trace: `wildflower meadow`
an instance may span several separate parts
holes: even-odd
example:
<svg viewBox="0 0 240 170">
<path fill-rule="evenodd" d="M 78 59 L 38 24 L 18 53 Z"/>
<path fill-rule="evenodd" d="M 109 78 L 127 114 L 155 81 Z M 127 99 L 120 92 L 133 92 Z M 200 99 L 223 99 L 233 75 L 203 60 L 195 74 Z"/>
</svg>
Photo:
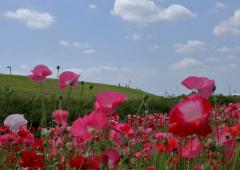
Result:
<svg viewBox="0 0 240 170">
<path fill-rule="evenodd" d="M 198 170 L 236 170 L 240 169 L 240 103 L 220 104 L 216 102 L 214 93 L 216 86 L 215 81 L 204 77 L 191 76 L 182 81 L 182 85 L 195 92 L 187 96 L 181 98 L 171 109 L 168 113 L 155 113 L 141 112 L 140 108 L 136 114 L 118 114 L 117 108 L 129 99 L 124 93 L 116 92 L 104 91 L 97 94 L 91 112 L 80 115 L 71 122 L 70 104 L 71 100 L 65 100 L 64 106 L 60 99 L 57 110 L 52 110 L 50 123 L 47 119 L 46 107 L 47 103 L 43 95 L 45 79 L 53 73 L 46 65 L 38 65 L 32 69 L 32 73 L 28 77 L 30 82 L 39 84 L 39 91 L 41 98 L 41 112 L 36 114 L 40 114 L 39 127 L 33 127 L 25 117 L 26 113 L 12 114 L 8 114 L 0 128 L 0 169 L 9 170 L 14 169 L 37 170 L 44 169 L 63 170 L 67 169 L 96 170 L 183 170 L 189 169 Z M 70 71 L 64 71 L 59 76 L 59 88 L 71 94 L 73 89 L 79 85 L 80 75 Z M 209 101 L 209 97 L 213 97 L 213 102 Z M 76 109 L 74 114 L 78 114 L 79 110 Z"/>
</svg>

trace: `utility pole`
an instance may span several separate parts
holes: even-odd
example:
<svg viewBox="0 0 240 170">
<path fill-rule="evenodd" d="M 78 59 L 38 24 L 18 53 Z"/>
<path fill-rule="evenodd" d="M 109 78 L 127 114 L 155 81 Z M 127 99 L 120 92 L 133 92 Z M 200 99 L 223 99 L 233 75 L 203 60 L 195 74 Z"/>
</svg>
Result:
<svg viewBox="0 0 240 170">
<path fill-rule="evenodd" d="M 55 67 L 57 68 L 57 78 L 59 78 L 60 66 Z"/>
<path fill-rule="evenodd" d="M 231 96 L 232 94 L 231 90 L 231 86 L 229 84 L 228 89 L 228 95 Z"/>
<path fill-rule="evenodd" d="M 128 87 L 129 89 L 131 85 L 131 81 L 129 81 L 128 83 Z"/>
<path fill-rule="evenodd" d="M 7 66 L 7 67 L 9 70 L 10 77 L 12 74 L 12 67 L 11 66 Z"/>
</svg>

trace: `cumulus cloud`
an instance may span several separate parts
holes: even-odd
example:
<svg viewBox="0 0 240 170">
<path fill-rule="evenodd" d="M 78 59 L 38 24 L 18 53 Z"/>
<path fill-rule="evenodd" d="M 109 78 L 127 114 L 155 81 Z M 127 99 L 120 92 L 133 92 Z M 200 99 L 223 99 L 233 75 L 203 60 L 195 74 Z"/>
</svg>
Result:
<svg viewBox="0 0 240 170">
<path fill-rule="evenodd" d="M 218 2 L 217 2 L 215 6 L 216 9 L 219 10 L 225 10 L 226 9 L 226 5 L 224 3 Z"/>
<path fill-rule="evenodd" d="M 133 33 L 130 37 L 132 40 L 136 41 L 141 39 L 142 37 L 142 35 L 137 33 Z"/>
<path fill-rule="evenodd" d="M 88 42 L 76 42 L 78 41 L 72 42 L 68 42 L 64 40 L 62 40 L 58 42 L 59 46 L 66 47 L 76 48 L 80 49 L 81 52 L 87 54 L 95 53 L 96 51 L 95 47 L 94 49 L 93 46 Z"/>
<path fill-rule="evenodd" d="M 190 40 L 185 43 L 177 43 L 174 45 L 176 49 L 176 52 L 179 53 L 184 53 L 193 52 L 198 50 L 202 50 L 206 49 L 207 44 L 205 42 L 197 40 Z"/>
<path fill-rule="evenodd" d="M 21 63 L 20 68 L 24 69 L 28 69 L 29 67 L 29 65 L 23 64 L 22 65 Z"/>
<path fill-rule="evenodd" d="M 202 66 L 204 64 L 200 61 L 192 58 L 184 58 L 184 59 L 176 63 L 169 66 L 168 68 L 171 70 L 184 70 L 189 68 Z"/>
<path fill-rule="evenodd" d="M 235 11 L 234 15 L 227 19 L 221 22 L 214 27 L 213 32 L 216 36 L 219 36 L 227 34 L 238 35 L 240 35 L 240 9 L 239 9 Z"/>
<path fill-rule="evenodd" d="M 15 11 L 7 11 L 5 14 L 6 17 L 16 19 L 22 22 L 28 26 L 29 28 L 36 29 L 45 29 L 49 27 L 54 23 L 55 19 L 52 15 L 46 12 L 41 12 L 33 10 L 27 9 L 18 9 Z"/>
<path fill-rule="evenodd" d="M 125 67 L 112 66 L 106 65 L 101 65 L 103 66 L 91 67 L 83 69 L 78 68 L 66 69 L 66 70 L 75 72 L 81 74 L 81 76 L 82 80 L 86 81 L 113 84 L 118 85 L 116 84 L 121 83 L 121 85 L 125 85 L 131 81 L 132 83 L 132 87 L 135 85 L 139 86 L 143 86 L 144 84 L 150 80 L 153 80 L 158 74 L 159 73 L 155 70 L 147 69 L 140 69 Z"/>
<path fill-rule="evenodd" d="M 59 40 L 59 45 L 65 47 L 70 47 L 71 45 L 69 42 L 62 40 L 60 42 Z"/>
<path fill-rule="evenodd" d="M 233 53 L 240 52 L 240 46 L 231 47 L 223 46 L 216 49 L 216 51 L 220 53 Z"/>
<path fill-rule="evenodd" d="M 91 4 L 91 2 L 88 7 L 90 8 L 88 9 L 95 10 L 97 8 L 95 4 Z"/>
<path fill-rule="evenodd" d="M 216 67 L 217 72 L 221 74 L 222 72 L 223 74 L 226 73 L 235 71 L 239 69 L 239 66 L 238 65 L 233 63 L 228 63 L 230 64 L 220 65 Z"/>
<path fill-rule="evenodd" d="M 113 9 L 111 12 L 113 15 L 121 17 L 124 20 L 132 22 L 141 23 L 151 23 L 161 21 L 171 21 L 186 18 L 191 18 L 195 16 L 196 16 L 193 12 L 184 6 L 177 4 L 173 4 L 165 8 L 159 7 L 158 4 L 157 6 L 153 0 L 115 0 Z"/>
<path fill-rule="evenodd" d="M 160 45 L 154 44 L 156 45 L 152 45 L 149 49 L 150 50 L 158 50 L 160 47 Z"/>
</svg>

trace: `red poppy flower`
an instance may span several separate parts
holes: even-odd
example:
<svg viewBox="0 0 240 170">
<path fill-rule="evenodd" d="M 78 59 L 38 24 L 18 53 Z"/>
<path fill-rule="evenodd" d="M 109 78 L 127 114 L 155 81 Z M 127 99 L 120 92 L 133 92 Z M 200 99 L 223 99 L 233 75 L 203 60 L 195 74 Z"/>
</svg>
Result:
<svg viewBox="0 0 240 170">
<path fill-rule="evenodd" d="M 191 76 L 182 81 L 182 85 L 183 85 L 187 88 L 191 90 L 198 90 L 199 94 L 206 98 L 208 98 L 212 93 L 214 89 L 215 85 L 215 81 L 213 80 L 209 80 L 208 78 L 204 77 L 199 77 Z"/>
<path fill-rule="evenodd" d="M 156 145 L 156 149 L 159 154 L 163 153 L 165 151 L 165 147 L 163 143 L 160 143 Z"/>
<path fill-rule="evenodd" d="M 31 151 L 23 151 L 22 154 L 22 159 L 20 161 L 20 165 L 25 168 L 43 168 L 44 164 L 43 160 L 43 156 L 39 154 L 38 155 L 35 151 L 29 150 Z"/>
<path fill-rule="evenodd" d="M 0 127 L 0 133 L 4 133 L 8 131 L 9 129 L 7 126 L 3 125 L 1 126 Z"/>
<path fill-rule="evenodd" d="M 144 168 L 144 170 L 158 170 L 156 168 L 152 167 L 146 167 L 148 168 Z"/>
<path fill-rule="evenodd" d="M 209 113 L 212 109 L 211 103 L 206 99 L 198 94 L 196 94 L 189 96 L 185 97 L 182 101 L 175 105 L 171 110 L 169 115 L 170 117 L 170 123 L 169 132 L 172 132 L 173 134 L 178 135 L 184 137 L 190 135 L 197 134 L 203 136 L 205 136 L 211 133 L 211 126 L 210 128 L 208 117 L 209 119 Z"/>
<path fill-rule="evenodd" d="M 171 138 L 167 140 L 166 148 L 165 148 L 167 152 L 171 152 L 178 149 L 179 145 L 179 143 L 178 139 L 174 138 Z"/>
<path fill-rule="evenodd" d="M 62 89 L 64 89 L 69 85 L 73 87 L 76 87 L 78 84 L 78 80 L 80 76 L 80 75 L 73 73 L 75 72 L 68 71 L 64 71 L 66 72 L 61 73 L 59 77 L 60 82 L 59 83 L 59 87 Z"/>
<path fill-rule="evenodd" d="M 92 160 L 90 162 L 91 168 L 94 170 L 100 170 L 101 168 L 101 161 L 99 157 L 98 156 L 94 156 Z"/>
<path fill-rule="evenodd" d="M 35 140 L 35 142 L 33 146 L 32 147 L 37 149 L 41 149 L 43 145 L 44 141 L 42 140 L 44 139 L 38 138 L 33 139 Z"/>
<path fill-rule="evenodd" d="M 29 79 L 35 82 L 41 82 L 45 80 L 47 76 L 51 75 L 52 73 L 52 72 L 47 66 L 43 65 L 37 65 L 37 67 L 36 65 L 32 71 L 30 71 L 34 74 L 28 76 Z"/>
<path fill-rule="evenodd" d="M 88 162 L 87 158 L 80 156 L 75 156 L 77 157 L 70 158 L 69 161 L 69 166 L 72 168 L 81 169 L 86 170 L 84 169 L 88 169 Z"/>
</svg>

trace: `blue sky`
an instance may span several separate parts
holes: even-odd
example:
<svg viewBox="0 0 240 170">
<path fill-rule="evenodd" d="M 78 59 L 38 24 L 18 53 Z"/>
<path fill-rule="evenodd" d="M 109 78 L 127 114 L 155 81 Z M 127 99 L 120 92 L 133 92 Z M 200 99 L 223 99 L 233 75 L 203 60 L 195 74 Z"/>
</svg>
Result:
<svg viewBox="0 0 240 170">
<path fill-rule="evenodd" d="M 239 79 L 240 67 L 240 3 L 236 1 L 218 1 L 210 0 L 205 2 L 188 0 L 177 1 L 173 0 L 60 0 L 10 0 L 12 1 L 2 0 L 0 4 L 0 73 L 8 73 L 6 66 L 11 65 L 15 74 L 27 75 L 36 64 L 45 64 L 56 72 L 56 66 L 60 65 L 62 71 L 71 70 L 81 74 L 81 80 L 112 84 L 120 83 L 124 85 L 130 81 L 132 87 L 140 88 L 153 93 L 163 95 L 166 91 L 170 94 L 176 94 L 189 92 L 179 83 L 189 75 L 204 76 L 216 80 L 217 92 L 227 94 L 230 88 L 232 93 L 240 93 Z"/>
</svg>

